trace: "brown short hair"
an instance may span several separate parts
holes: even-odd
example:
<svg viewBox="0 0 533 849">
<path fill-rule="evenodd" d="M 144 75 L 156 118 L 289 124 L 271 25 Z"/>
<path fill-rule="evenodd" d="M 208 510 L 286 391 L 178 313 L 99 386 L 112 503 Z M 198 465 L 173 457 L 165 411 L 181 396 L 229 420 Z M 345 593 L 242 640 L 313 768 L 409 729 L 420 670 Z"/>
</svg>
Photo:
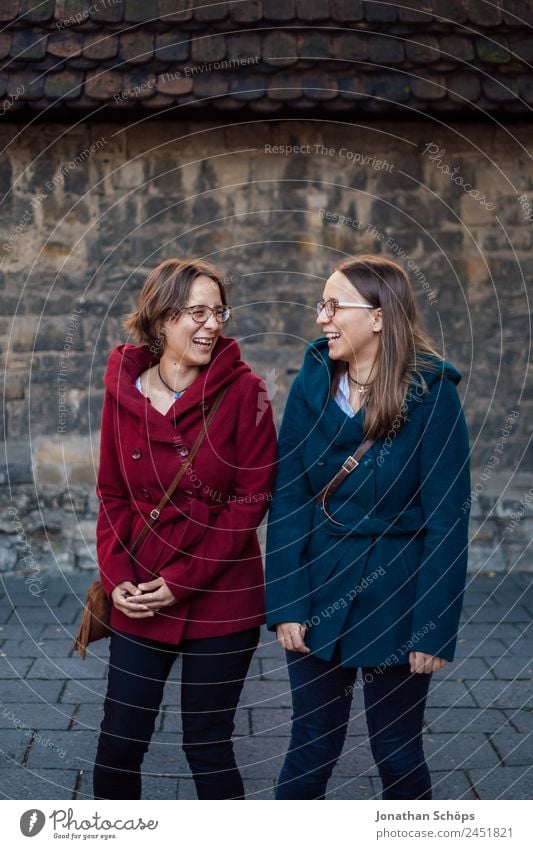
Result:
<svg viewBox="0 0 533 849">
<path fill-rule="evenodd" d="M 227 305 L 227 296 L 222 273 L 209 263 L 202 260 L 182 260 L 175 258 L 170 258 L 161 263 L 149 273 L 141 291 L 137 309 L 125 316 L 122 323 L 123 328 L 127 333 L 132 334 L 135 340 L 141 344 L 148 344 L 155 353 L 164 351 L 165 340 L 162 328 L 167 319 L 177 314 L 187 301 L 193 283 L 196 278 L 204 275 L 210 278 L 218 285 L 223 305 Z"/>
</svg>

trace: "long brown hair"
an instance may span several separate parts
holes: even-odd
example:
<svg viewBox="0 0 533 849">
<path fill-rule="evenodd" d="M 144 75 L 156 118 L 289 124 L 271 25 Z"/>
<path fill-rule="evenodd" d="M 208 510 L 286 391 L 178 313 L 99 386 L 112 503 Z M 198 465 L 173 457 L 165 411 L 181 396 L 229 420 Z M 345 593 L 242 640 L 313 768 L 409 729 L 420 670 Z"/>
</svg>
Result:
<svg viewBox="0 0 533 849">
<path fill-rule="evenodd" d="M 212 279 L 218 286 L 223 305 L 227 305 L 227 297 L 223 274 L 209 263 L 199 259 L 191 260 L 182 260 L 175 258 L 170 258 L 161 263 L 149 273 L 140 294 L 137 308 L 125 316 L 122 323 L 123 329 L 134 337 L 140 344 L 148 344 L 155 353 L 162 354 L 165 346 L 165 337 L 162 329 L 166 320 L 177 315 L 188 299 L 193 282 L 197 277 L 204 275 Z"/>
<path fill-rule="evenodd" d="M 370 438 L 379 439 L 398 429 L 406 418 L 406 398 L 410 387 L 417 386 L 417 392 L 426 393 L 428 387 L 419 370 L 423 368 L 436 371 L 437 366 L 430 358 L 435 357 L 441 359 L 430 338 L 421 327 L 419 315 L 410 280 L 403 268 L 392 260 L 377 255 L 362 255 L 339 263 L 336 267 L 372 306 L 381 308 L 383 316 L 383 325 L 379 335 L 380 342 L 373 374 L 375 375 L 364 411 L 365 434 Z M 331 391 L 335 396 L 341 375 L 346 371 L 346 363 L 339 361 L 334 372 Z"/>
</svg>

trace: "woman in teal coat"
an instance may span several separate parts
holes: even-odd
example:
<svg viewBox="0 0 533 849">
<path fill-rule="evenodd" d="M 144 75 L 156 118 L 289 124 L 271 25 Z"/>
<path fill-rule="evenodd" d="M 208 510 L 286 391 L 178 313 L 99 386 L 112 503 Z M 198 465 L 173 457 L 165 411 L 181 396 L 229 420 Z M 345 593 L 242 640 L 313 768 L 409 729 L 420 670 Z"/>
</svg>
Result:
<svg viewBox="0 0 533 849">
<path fill-rule="evenodd" d="M 293 724 L 289 750 L 277 786 L 277 799 L 320 799 L 343 746 L 358 667 L 361 671 L 371 748 L 383 782 L 383 799 L 431 799 L 431 780 L 424 756 L 421 732 L 426 697 L 432 673 L 453 660 L 466 574 L 470 482 L 468 433 L 456 386 L 461 376 L 454 367 L 441 359 L 420 326 L 409 278 L 398 264 L 378 256 L 362 256 L 341 263 L 327 282 L 316 312 L 323 336 L 308 346 L 302 367 L 291 388 L 280 433 L 278 475 L 269 518 L 266 567 L 267 589 L 267 624 L 286 650 L 293 700 Z M 344 462 L 363 444 L 367 450 L 357 464 Z"/>
</svg>

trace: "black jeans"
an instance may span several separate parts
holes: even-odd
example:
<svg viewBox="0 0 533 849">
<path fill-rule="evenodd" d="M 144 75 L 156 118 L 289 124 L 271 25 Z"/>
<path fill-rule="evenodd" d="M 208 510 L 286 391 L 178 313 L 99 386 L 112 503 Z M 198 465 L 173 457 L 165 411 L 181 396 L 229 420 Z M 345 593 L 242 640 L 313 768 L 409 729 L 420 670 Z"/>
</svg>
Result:
<svg viewBox="0 0 533 849">
<path fill-rule="evenodd" d="M 244 792 L 241 776 L 235 762 L 231 738 L 234 728 L 234 716 L 251 659 L 259 639 L 259 627 L 254 627 L 245 631 L 213 638 L 183 640 L 179 646 L 115 632 L 111 636 L 110 659 L 107 690 L 93 776 L 94 799 L 141 799 L 141 765 L 151 739 L 162 698 L 165 683 L 177 654 L 182 654 L 181 707 L 183 730 L 183 748 L 193 775 L 199 799 L 242 799 Z"/>
<path fill-rule="evenodd" d="M 293 702 L 293 722 L 289 749 L 277 783 L 276 799 L 324 799 L 328 780 L 341 754 L 346 735 L 357 669 L 340 667 L 338 649 L 330 662 L 292 651 L 286 652 Z M 431 674 L 410 673 L 408 664 L 382 668 L 362 667 L 362 679 L 367 723 L 371 748 L 383 785 L 382 798 L 388 800 L 432 799 L 430 774 L 425 761 L 421 734 L 424 710 Z"/>
</svg>

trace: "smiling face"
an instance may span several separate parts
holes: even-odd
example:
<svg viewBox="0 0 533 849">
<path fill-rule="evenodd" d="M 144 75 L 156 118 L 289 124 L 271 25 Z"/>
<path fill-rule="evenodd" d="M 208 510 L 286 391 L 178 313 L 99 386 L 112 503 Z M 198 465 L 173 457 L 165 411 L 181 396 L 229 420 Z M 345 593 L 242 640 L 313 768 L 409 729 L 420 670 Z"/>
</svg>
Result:
<svg viewBox="0 0 533 849">
<path fill-rule="evenodd" d="M 166 341 L 164 351 L 164 356 L 186 368 L 196 368 L 206 365 L 210 361 L 213 349 L 222 327 L 211 313 L 207 321 L 202 324 L 196 323 L 188 312 L 183 312 L 174 319 L 168 319 L 163 326 Z M 199 275 L 192 283 L 186 305 L 191 306 L 203 305 L 213 308 L 223 306 L 219 286 L 210 278 L 204 275 Z"/>
<path fill-rule="evenodd" d="M 354 363 L 374 360 L 380 343 L 379 335 L 382 327 L 382 309 L 338 308 L 333 318 L 328 318 L 324 309 L 316 319 L 328 341 L 330 359 Z M 333 298 L 341 302 L 359 303 L 364 304 L 368 303 L 367 299 L 359 293 L 342 272 L 336 270 L 326 282 L 322 296 L 324 300 Z"/>
</svg>

